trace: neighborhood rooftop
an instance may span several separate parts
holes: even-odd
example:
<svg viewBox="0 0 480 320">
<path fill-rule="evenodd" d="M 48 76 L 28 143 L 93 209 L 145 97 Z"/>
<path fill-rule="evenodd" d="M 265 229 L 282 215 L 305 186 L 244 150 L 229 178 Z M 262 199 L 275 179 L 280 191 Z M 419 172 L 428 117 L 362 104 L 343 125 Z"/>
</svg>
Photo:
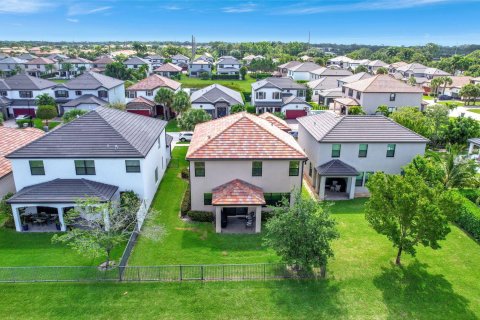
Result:
<svg viewBox="0 0 480 320">
<path fill-rule="evenodd" d="M 173 90 L 177 90 L 182 84 L 172 79 L 155 74 L 153 74 L 146 78 L 131 86 L 126 89 L 129 90 L 153 90 L 161 87 L 165 87 L 169 88 Z"/>
<path fill-rule="evenodd" d="M 389 75 L 376 75 L 372 77 L 343 85 L 347 88 L 362 92 L 385 93 L 398 92 L 419 93 L 423 93 L 422 89 L 416 86 L 412 86 L 394 78 Z"/>
<path fill-rule="evenodd" d="M 116 87 L 123 84 L 124 82 L 115 78 L 110 77 L 102 74 L 90 71 L 87 71 L 79 76 L 63 84 L 57 86 L 64 86 L 70 89 L 75 90 L 92 90 L 100 88 L 104 88 L 109 89 Z"/>
<path fill-rule="evenodd" d="M 192 103 L 199 103 L 203 102 L 208 103 L 214 103 L 221 100 L 227 101 L 231 105 L 239 104 L 243 104 L 243 100 L 241 95 L 239 92 L 218 84 L 214 84 L 198 90 L 192 93 L 191 98 Z"/>
<path fill-rule="evenodd" d="M 289 78 L 283 78 L 271 77 L 259 81 L 251 84 L 252 88 L 252 89 L 256 90 L 262 88 L 262 87 L 269 88 L 292 89 L 305 89 L 305 86 L 296 82 Z"/>
<path fill-rule="evenodd" d="M 0 79 L 0 88 L 15 90 L 39 90 L 53 87 L 57 85 L 55 82 L 48 80 L 35 77 L 25 74 L 19 74 L 12 76 L 5 79 Z"/>
</svg>

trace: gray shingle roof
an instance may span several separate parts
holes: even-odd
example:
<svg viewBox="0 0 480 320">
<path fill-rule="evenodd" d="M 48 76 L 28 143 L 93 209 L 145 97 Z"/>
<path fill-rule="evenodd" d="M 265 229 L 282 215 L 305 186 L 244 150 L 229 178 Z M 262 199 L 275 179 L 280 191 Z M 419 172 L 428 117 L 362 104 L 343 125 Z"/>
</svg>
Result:
<svg viewBox="0 0 480 320">
<path fill-rule="evenodd" d="M 173 55 L 171 58 L 171 59 L 180 60 L 188 60 L 190 59 L 186 56 L 181 54 L 175 54 L 177 55 Z"/>
<path fill-rule="evenodd" d="M 231 105 L 238 104 L 243 104 L 243 100 L 240 93 L 234 90 L 228 88 L 224 86 L 217 84 L 212 84 L 212 85 L 196 91 L 192 93 L 191 98 L 191 103 L 199 102 L 203 102 L 207 101 L 211 103 L 214 103 L 219 100 L 222 99 L 226 101 Z"/>
<path fill-rule="evenodd" d="M 139 57 L 133 56 L 123 62 L 124 65 L 140 65 L 147 64 L 151 63 L 149 61 Z"/>
<path fill-rule="evenodd" d="M 287 96 L 282 98 L 283 104 L 285 105 L 290 103 L 294 103 L 310 105 L 304 100 L 293 95 L 289 96 Z"/>
<path fill-rule="evenodd" d="M 0 63 L 3 64 L 24 64 L 29 60 L 22 59 L 15 57 L 7 57 L 7 58 L 0 60 Z"/>
<path fill-rule="evenodd" d="M 96 104 L 100 106 L 104 106 L 104 105 L 108 104 L 108 102 L 97 97 L 92 94 L 86 94 L 74 99 L 69 101 L 64 104 L 63 103 L 63 107 L 76 107 L 81 104 Z"/>
<path fill-rule="evenodd" d="M 327 162 L 317 167 L 316 169 L 320 175 L 325 176 L 356 176 L 359 174 L 357 170 L 353 167 L 338 159 L 334 159 Z"/>
<path fill-rule="evenodd" d="M 472 138 L 468 140 L 470 142 L 480 146 L 480 138 Z"/>
<path fill-rule="evenodd" d="M 308 72 L 316 70 L 320 68 L 321 68 L 321 66 L 315 63 L 311 62 L 305 62 L 300 64 L 289 68 L 288 69 L 295 72 Z"/>
<path fill-rule="evenodd" d="M 124 83 L 123 81 L 98 73 L 90 71 L 86 71 L 81 75 L 63 84 L 63 86 L 73 90 L 95 90 L 101 87 L 108 89 L 116 87 Z"/>
<path fill-rule="evenodd" d="M 119 187 L 84 179 L 56 179 L 54 180 L 26 187 L 19 191 L 8 200 L 8 203 L 74 203 L 82 198 L 97 198 L 102 202 L 110 201 L 117 191 Z"/>
<path fill-rule="evenodd" d="M 259 88 L 266 87 L 274 87 L 282 89 L 303 89 L 307 88 L 303 85 L 296 82 L 289 78 L 270 77 L 256 82 L 251 85 L 254 90 L 261 89 Z"/>
<path fill-rule="evenodd" d="M 5 82 L 11 90 L 40 90 L 53 87 L 57 84 L 56 83 L 48 80 L 35 77 L 24 74 L 19 74 L 12 76 L 5 79 Z"/>
<path fill-rule="evenodd" d="M 19 149 L 7 156 L 7 158 L 142 158 L 146 156 L 168 123 L 165 121 L 105 107 L 99 107 L 94 110 L 47 134 L 40 139 Z"/>
<path fill-rule="evenodd" d="M 235 58 L 231 58 L 229 57 L 218 61 L 218 64 L 237 64 L 241 65 L 241 62 Z"/>
<path fill-rule="evenodd" d="M 341 116 L 330 112 L 326 112 L 320 114 L 298 118 L 299 124 L 305 128 L 317 141 L 322 142 L 407 142 L 425 143 L 429 140 L 421 136 L 386 117 L 378 115 L 356 116 L 351 115 L 345 116 Z"/>
</svg>

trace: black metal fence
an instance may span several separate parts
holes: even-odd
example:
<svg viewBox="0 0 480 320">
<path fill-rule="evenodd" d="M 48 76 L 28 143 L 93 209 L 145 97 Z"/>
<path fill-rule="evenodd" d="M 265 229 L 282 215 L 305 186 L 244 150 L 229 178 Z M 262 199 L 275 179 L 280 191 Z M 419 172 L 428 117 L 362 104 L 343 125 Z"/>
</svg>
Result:
<svg viewBox="0 0 480 320">
<path fill-rule="evenodd" d="M 313 273 L 305 275 L 300 275 L 290 269 L 287 265 L 281 263 L 267 264 L 242 264 L 208 265 L 176 265 L 154 266 L 120 266 L 105 270 L 91 266 L 65 266 L 59 267 L 55 266 L 35 267 L 0 267 L 0 282 L 85 282 L 92 281 L 96 282 L 113 281 L 135 282 L 150 281 L 164 282 L 181 281 L 228 281 L 285 279 L 294 278 L 313 278 L 317 277 L 318 273 Z"/>
</svg>

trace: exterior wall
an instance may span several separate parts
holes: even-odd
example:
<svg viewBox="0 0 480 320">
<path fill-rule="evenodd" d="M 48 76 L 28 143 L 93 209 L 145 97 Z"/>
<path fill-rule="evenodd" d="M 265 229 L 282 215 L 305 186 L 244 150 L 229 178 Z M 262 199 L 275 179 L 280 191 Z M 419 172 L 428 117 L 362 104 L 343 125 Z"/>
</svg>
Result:
<svg viewBox="0 0 480 320">
<path fill-rule="evenodd" d="M 196 73 L 196 76 L 200 76 L 200 73 L 205 72 L 211 74 L 212 70 L 212 65 L 200 64 L 191 63 L 190 65 L 189 63 L 189 74 Z"/>
<path fill-rule="evenodd" d="M 40 90 L 7 90 L 7 98 L 12 99 L 34 99 L 38 96 L 42 94 L 46 93 L 54 97 L 53 90 L 50 88 L 46 89 Z M 32 91 L 32 98 L 21 98 L 20 95 L 19 91 Z"/>
<path fill-rule="evenodd" d="M 101 87 L 97 89 L 87 90 L 78 90 L 72 89 L 70 90 L 65 88 L 59 87 L 58 90 L 67 90 L 69 93 L 67 100 L 73 100 L 83 95 L 90 94 L 100 98 L 99 96 L 99 91 L 103 90 L 107 91 L 107 98 L 101 98 L 102 99 L 112 103 L 116 102 L 125 103 L 125 92 L 124 85 L 122 84 L 118 86 L 110 89 L 108 89 Z M 76 91 L 81 91 L 81 95 L 76 95 Z M 54 92 L 53 93 L 52 97 L 55 97 Z"/>
<path fill-rule="evenodd" d="M 109 90 L 108 91 L 108 102 L 114 103 L 117 102 L 121 103 L 125 103 L 125 89 L 124 84 L 122 84 Z"/>
<path fill-rule="evenodd" d="M 300 80 L 304 80 L 307 81 L 311 80 L 310 72 L 294 72 L 289 70 L 288 72 L 288 76 L 292 78 L 296 81 Z"/>
<path fill-rule="evenodd" d="M 3 198 L 7 193 L 11 192 L 15 192 L 15 187 L 14 178 L 12 173 L 10 173 L 4 176 L 5 177 L 0 178 L 0 198 Z"/>
<path fill-rule="evenodd" d="M 19 63 L 0 63 L 0 70 L 8 72 L 9 71 L 13 71 L 18 65 L 23 71 L 25 68 L 25 64 Z"/>
<path fill-rule="evenodd" d="M 360 103 L 364 110 L 368 114 L 375 114 L 377 108 L 381 105 L 386 105 L 390 108 L 397 108 L 407 106 L 412 106 L 421 107 L 422 97 L 422 93 L 396 93 L 395 101 L 390 101 L 390 93 L 363 93 L 360 99 Z M 354 96 L 355 98 L 355 91 Z"/>
<path fill-rule="evenodd" d="M 290 192 L 294 189 L 301 189 L 301 176 L 302 168 L 301 166 L 299 176 L 289 176 L 289 160 L 259 160 L 263 162 L 262 177 L 253 177 L 252 174 L 252 160 L 233 160 L 205 161 L 205 177 L 195 177 L 194 161 L 190 161 L 190 171 L 192 210 L 209 211 L 214 211 L 214 206 L 204 206 L 204 193 L 211 193 L 214 188 L 231 181 L 235 179 L 240 179 L 259 187 L 266 193 L 286 193 Z M 302 167 L 304 161 L 300 161 Z"/>
<path fill-rule="evenodd" d="M 306 107 L 307 111 L 311 109 L 309 105 L 307 103 L 301 104 L 296 104 L 289 103 L 291 104 L 287 104 L 283 106 L 282 107 L 282 112 L 284 112 L 288 110 L 305 110 Z"/>
<path fill-rule="evenodd" d="M 278 92 L 282 93 L 282 91 L 276 88 L 261 88 L 256 91 L 252 90 L 251 102 L 254 107 L 257 101 L 260 102 L 278 102 L 281 106 L 282 102 L 281 93 L 279 99 L 273 99 L 273 94 L 274 92 Z M 255 97 L 256 92 L 263 92 L 267 93 L 265 99 L 256 99 L 256 95 Z M 296 95 L 296 90 L 292 93 Z"/>
</svg>

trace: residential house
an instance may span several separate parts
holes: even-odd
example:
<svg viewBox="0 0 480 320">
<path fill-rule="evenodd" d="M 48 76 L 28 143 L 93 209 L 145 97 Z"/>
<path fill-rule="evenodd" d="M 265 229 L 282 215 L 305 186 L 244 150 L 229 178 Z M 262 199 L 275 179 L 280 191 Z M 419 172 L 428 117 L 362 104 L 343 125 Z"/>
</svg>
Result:
<svg viewBox="0 0 480 320">
<path fill-rule="evenodd" d="M 202 109 L 211 115 L 213 119 L 214 119 L 226 116 L 230 114 L 230 107 L 233 105 L 244 104 L 241 94 L 238 92 L 218 84 L 213 84 L 202 89 L 197 90 L 192 93 L 190 97 L 192 108 L 197 109 Z"/>
<path fill-rule="evenodd" d="M 342 69 L 335 69 L 323 67 L 318 67 L 320 68 L 309 71 L 309 81 L 316 80 L 321 78 L 326 77 L 333 79 L 339 79 L 352 75 L 352 72 L 348 70 Z"/>
<path fill-rule="evenodd" d="M 344 77 L 337 80 L 338 87 L 341 87 L 346 84 L 358 81 L 365 79 L 371 78 L 372 76 L 370 73 L 366 72 L 360 72 L 350 76 Z"/>
<path fill-rule="evenodd" d="M 69 110 L 76 105 L 82 104 L 85 110 L 91 110 L 95 105 L 103 105 L 107 103 L 125 103 L 125 90 L 124 81 L 120 80 L 99 73 L 88 71 L 79 76 L 64 83 L 56 85 L 54 89 L 54 96 L 61 104 L 60 113 Z M 99 99 L 92 99 L 91 95 Z M 94 102 L 96 103 L 89 103 L 86 101 Z"/>
<path fill-rule="evenodd" d="M 288 67 L 288 71 L 287 76 L 291 78 L 296 81 L 301 80 L 305 81 L 309 81 L 312 80 L 310 74 L 313 71 L 322 68 L 321 66 L 315 63 L 311 62 L 305 62 L 292 67 Z"/>
<path fill-rule="evenodd" d="M 20 59 L 28 61 L 38 58 L 37 56 L 29 53 L 23 53 L 19 55 L 18 54 L 17 58 Z"/>
<path fill-rule="evenodd" d="M 4 53 L 0 52 L 0 60 L 2 60 L 9 57 L 9 55 Z"/>
<path fill-rule="evenodd" d="M 147 68 L 147 74 L 149 75 L 152 71 L 152 67 L 151 63 L 148 60 L 135 56 L 129 58 L 123 62 L 127 69 L 132 69 L 136 70 L 140 69 L 141 66 L 146 66 Z"/>
<path fill-rule="evenodd" d="M 63 54 L 55 53 L 53 54 L 51 54 L 46 57 L 47 58 L 56 62 L 60 62 L 65 60 L 68 59 L 69 59 L 69 57 Z"/>
<path fill-rule="evenodd" d="M 342 69 L 349 69 L 350 67 L 350 63 L 351 63 L 355 60 L 345 56 L 338 56 L 327 60 L 327 66 L 330 66 Z"/>
<path fill-rule="evenodd" d="M 159 104 L 155 103 L 155 107 L 151 106 L 157 93 L 160 88 L 165 88 L 175 93 L 181 90 L 181 83 L 168 78 L 154 74 L 127 88 L 126 91 L 127 111 L 130 112 L 155 117 L 163 114 L 164 118 L 169 118 L 169 115 L 173 113 L 173 111 Z M 139 108 L 139 104 L 143 104 L 143 108 Z M 150 101 L 146 104 L 144 100 L 145 99 Z M 136 99 L 141 97 L 145 98 L 140 100 Z"/>
<path fill-rule="evenodd" d="M 84 94 L 79 97 L 62 104 L 61 107 L 63 113 L 70 111 L 74 109 L 78 109 L 82 110 L 89 111 L 96 109 L 97 107 L 104 106 L 108 105 L 108 102 L 102 99 L 98 98 L 98 96 L 91 94 Z"/>
<path fill-rule="evenodd" d="M 145 207 L 150 205 L 171 157 L 170 140 L 165 133 L 166 121 L 141 116 L 111 108 L 98 107 L 94 110 L 66 124 L 8 155 L 7 158 L 11 163 L 17 193 L 7 201 L 12 206 L 16 231 L 25 231 L 25 224 L 32 231 L 51 231 L 56 229 L 55 224 L 62 231 L 68 229 L 63 217 L 65 212 L 74 207 L 79 199 L 92 196 L 103 202 L 118 200 L 120 192 L 133 191 L 138 195 Z M 48 217 L 38 225 L 36 219 L 26 219 L 39 214 Z"/>
<path fill-rule="evenodd" d="M 7 76 L 18 73 L 23 72 L 25 69 L 25 64 L 29 61 L 21 59 L 20 59 L 16 57 L 7 57 L 7 58 L 0 60 L 0 74 L 2 74 Z"/>
<path fill-rule="evenodd" d="M 25 63 L 25 72 L 32 76 L 39 77 L 46 74 L 52 74 L 57 72 L 58 66 L 56 62 L 52 60 L 47 58 L 40 57 L 31 60 Z"/>
<path fill-rule="evenodd" d="M 0 97 L 2 97 L 3 103 L 7 111 L 8 118 L 12 117 L 16 117 L 20 115 L 28 115 L 35 116 L 37 107 L 35 99 L 39 96 L 46 93 L 53 97 L 53 88 L 58 84 L 48 80 L 35 77 L 22 73 L 4 79 L 0 79 Z"/>
<path fill-rule="evenodd" d="M 9 160 L 5 158 L 6 155 L 28 144 L 44 135 L 44 131 L 34 128 L 29 128 L 19 129 L 0 126 L 0 200 L 8 193 L 16 191 L 11 165 Z"/>
<path fill-rule="evenodd" d="M 246 65 L 248 65 L 254 60 L 260 60 L 265 59 L 265 57 L 261 55 L 248 55 L 244 57 L 243 60 L 244 61 Z"/>
<path fill-rule="evenodd" d="M 387 68 L 387 71 L 389 65 L 386 63 L 380 60 L 373 60 L 366 64 L 366 66 L 368 70 L 368 72 L 372 74 L 376 74 L 377 70 L 380 68 Z"/>
<path fill-rule="evenodd" d="M 402 81 L 396 79 L 389 75 L 376 75 L 372 77 L 358 81 L 345 84 L 342 87 L 343 98 L 335 99 L 335 111 L 343 114 L 348 113 L 349 106 L 356 105 L 360 105 L 367 114 L 375 114 L 379 105 L 386 105 L 392 112 L 400 107 L 411 106 L 422 107 L 422 102 L 423 90 L 416 86 L 409 85 Z"/>
<path fill-rule="evenodd" d="M 321 90 L 318 94 L 318 96 L 313 95 L 312 100 L 317 102 L 320 106 L 327 106 L 332 108 L 335 99 L 340 98 L 343 96 L 342 89 L 341 87 L 335 87 L 337 88 L 327 89 Z"/>
<path fill-rule="evenodd" d="M 204 54 L 199 56 L 194 60 L 202 60 L 207 61 L 213 64 L 214 63 L 214 59 L 210 54 L 206 53 Z"/>
<path fill-rule="evenodd" d="M 291 61 L 286 63 L 285 63 L 278 66 L 278 72 L 281 77 L 287 77 L 288 75 L 288 71 L 289 69 L 299 65 L 303 63 L 302 62 L 296 61 Z"/>
<path fill-rule="evenodd" d="M 468 84 L 472 83 L 474 79 L 473 77 L 467 76 L 452 76 L 450 77 L 452 80 L 452 84 L 447 84 L 442 86 L 438 88 L 436 93 L 439 94 L 446 95 L 451 97 L 457 99 L 461 98 L 460 93 L 461 88 Z M 428 86 L 430 87 L 429 83 Z"/>
<path fill-rule="evenodd" d="M 216 69 L 217 74 L 222 75 L 240 75 L 240 69 L 242 65 L 240 61 L 233 57 L 223 57 L 225 58 L 220 58 L 218 62 L 217 63 L 217 71 Z"/>
<path fill-rule="evenodd" d="M 342 116 L 329 112 L 299 118 L 298 142 L 309 158 L 305 166 L 304 176 L 313 187 L 321 200 L 351 199 L 355 197 L 368 195 L 366 184 L 372 174 L 379 171 L 389 174 L 400 174 L 403 167 L 409 163 L 415 156 L 424 154 L 428 140 L 388 118 L 383 116 Z"/>
<path fill-rule="evenodd" d="M 277 127 L 283 131 L 287 132 L 287 133 L 292 131 L 292 128 L 290 127 L 286 121 L 280 118 L 275 115 L 268 112 L 266 112 L 261 114 L 260 113 L 259 118 L 261 118 L 267 120 L 268 122 Z"/>
<path fill-rule="evenodd" d="M 396 73 L 398 68 L 403 67 L 404 67 L 409 64 L 408 63 L 402 61 L 396 62 L 389 65 L 388 68 L 390 74 L 394 74 Z"/>
<path fill-rule="evenodd" d="M 172 63 L 165 63 L 152 71 L 156 74 L 161 76 L 170 78 L 175 77 L 182 73 L 182 68 Z"/>
<path fill-rule="evenodd" d="M 366 68 L 368 64 L 372 62 L 368 59 L 361 59 L 359 60 L 351 60 L 349 63 L 349 68 L 347 69 L 354 71 L 360 66 L 365 66 Z"/>
<path fill-rule="evenodd" d="M 436 77 L 446 76 L 450 76 L 450 74 L 446 72 L 436 68 L 430 68 L 418 63 L 412 63 L 396 68 L 397 77 L 401 76 L 402 79 L 406 81 L 411 77 L 415 78 L 417 83 L 423 82 L 422 78 L 430 80 Z"/>
<path fill-rule="evenodd" d="M 247 216 L 253 220 L 252 231 L 260 233 L 262 211 L 269 205 L 276 205 L 284 197 L 292 201 L 293 192 L 301 190 L 303 166 L 306 156 L 293 137 L 267 120 L 245 112 L 242 112 L 196 125 L 186 158 L 189 162 L 191 195 L 191 209 L 197 211 L 209 211 L 215 213 L 215 227 L 217 233 L 227 232 L 242 222 L 241 228 L 245 228 L 245 220 L 239 220 L 237 216 Z"/>
<path fill-rule="evenodd" d="M 188 70 L 188 65 L 190 61 L 190 58 L 182 54 L 178 54 L 171 56 L 172 63 L 180 67 L 185 71 Z"/>
<path fill-rule="evenodd" d="M 334 77 L 321 77 L 321 78 L 307 82 L 306 84 L 311 90 L 312 88 L 313 96 L 318 96 L 321 91 L 329 89 L 337 88 L 338 86 L 338 80 Z M 316 99 L 312 98 L 313 101 L 316 101 Z"/>
<path fill-rule="evenodd" d="M 92 68 L 92 61 L 82 58 L 71 58 L 63 60 L 60 64 L 59 73 L 59 77 L 65 79 L 70 79 L 77 76 L 82 73 L 88 71 Z"/>
<path fill-rule="evenodd" d="M 213 65 L 211 62 L 197 59 L 189 63 L 189 69 L 188 67 L 189 76 L 192 77 L 199 77 L 204 73 L 208 73 L 206 74 L 211 75 L 212 71 L 212 67 Z"/>
<path fill-rule="evenodd" d="M 164 64 L 165 59 L 166 58 L 160 55 L 150 55 L 145 57 L 145 60 L 149 61 L 153 69 L 157 68 Z"/>
<path fill-rule="evenodd" d="M 116 61 L 109 56 L 103 56 L 92 62 L 92 67 L 91 71 L 93 71 L 99 73 L 104 73 L 107 65 L 112 63 Z"/>
<path fill-rule="evenodd" d="M 289 78 L 282 78 L 270 77 L 251 84 L 252 89 L 251 104 L 256 107 L 256 112 L 259 114 L 266 112 L 283 112 L 289 120 L 298 117 L 307 115 L 312 106 L 305 102 L 306 94 L 306 86 L 298 83 Z"/>
</svg>

